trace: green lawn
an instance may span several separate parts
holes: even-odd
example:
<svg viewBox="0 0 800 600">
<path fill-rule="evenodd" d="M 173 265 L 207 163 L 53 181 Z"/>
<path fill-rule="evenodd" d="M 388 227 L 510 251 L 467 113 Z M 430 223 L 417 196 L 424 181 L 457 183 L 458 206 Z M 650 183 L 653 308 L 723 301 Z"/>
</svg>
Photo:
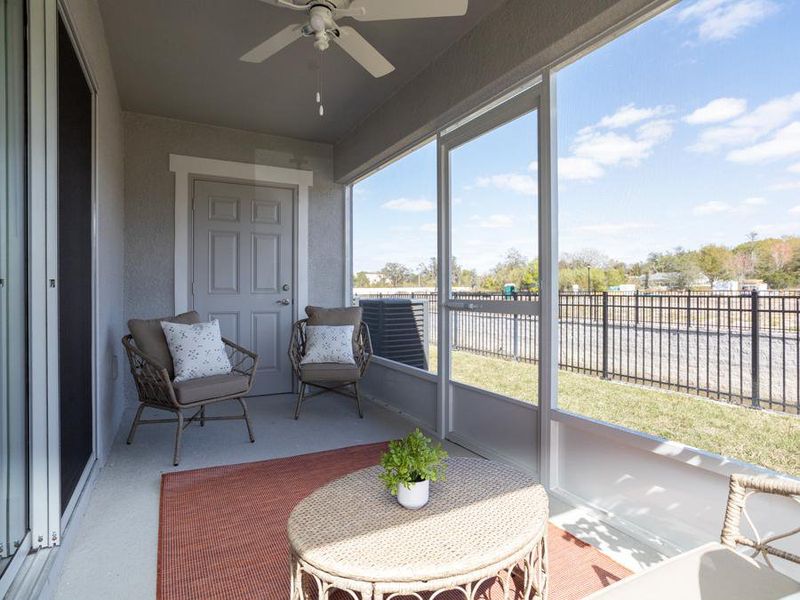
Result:
<svg viewBox="0 0 800 600">
<path fill-rule="evenodd" d="M 559 371 L 559 406 L 566 410 L 744 461 L 800 477 L 800 417 L 753 410 L 680 393 L 609 381 L 586 375 Z M 537 369 L 534 365 L 458 351 L 453 353 L 453 379 L 522 400 L 537 403 Z M 430 364 L 436 365 L 436 347 L 431 346 Z"/>
</svg>

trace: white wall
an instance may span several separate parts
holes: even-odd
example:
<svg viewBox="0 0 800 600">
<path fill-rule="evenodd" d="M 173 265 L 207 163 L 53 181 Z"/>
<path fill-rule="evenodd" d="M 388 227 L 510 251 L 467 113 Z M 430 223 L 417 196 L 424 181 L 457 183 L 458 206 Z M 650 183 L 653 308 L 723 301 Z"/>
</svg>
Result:
<svg viewBox="0 0 800 600">
<path fill-rule="evenodd" d="M 101 462 L 106 458 L 121 418 L 124 404 L 122 388 L 125 371 L 120 342 L 123 332 L 124 212 L 123 129 L 121 107 L 99 8 L 94 0 L 63 0 L 85 59 L 94 77 L 97 87 L 97 164 L 97 215 L 98 349 L 98 412 L 97 416 L 98 456 Z"/>
<path fill-rule="evenodd" d="M 675 550 L 686 550 L 706 542 L 719 540 L 727 498 L 729 476 L 733 473 L 763 474 L 764 471 L 733 461 L 644 437 L 639 439 L 614 429 L 579 421 L 574 417 L 556 424 L 559 456 L 558 473 L 558 489 L 608 514 L 611 519 L 650 535 L 652 545 L 668 554 Z M 797 527 L 800 520 L 800 505 L 785 498 L 768 498 L 761 496 L 750 503 L 752 517 L 763 536 Z M 800 554 L 800 536 L 777 544 Z M 662 545 L 659 536 L 674 548 Z M 800 577 L 799 568 L 792 571 L 796 577 Z"/>
</svg>

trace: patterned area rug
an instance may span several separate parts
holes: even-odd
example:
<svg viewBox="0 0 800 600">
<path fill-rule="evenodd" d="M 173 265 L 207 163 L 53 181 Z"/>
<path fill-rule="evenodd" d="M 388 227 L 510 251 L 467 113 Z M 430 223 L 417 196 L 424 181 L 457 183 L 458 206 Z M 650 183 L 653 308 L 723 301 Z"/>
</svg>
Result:
<svg viewBox="0 0 800 600">
<path fill-rule="evenodd" d="M 288 597 L 289 581 L 288 546 L 285 529 L 288 516 L 297 502 L 325 483 L 356 470 L 376 464 L 387 445 L 380 443 L 272 460 L 164 474 L 161 485 L 157 585 L 157 600 L 284 600 Z M 551 525 L 549 531 L 550 600 L 577 600 L 628 575 L 629 571 L 597 550 L 566 532 Z M 498 586 L 487 586 L 478 597 L 482 600 L 502 599 Z M 452 600 L 461 600 L 457 594 Z"/>
</svg>

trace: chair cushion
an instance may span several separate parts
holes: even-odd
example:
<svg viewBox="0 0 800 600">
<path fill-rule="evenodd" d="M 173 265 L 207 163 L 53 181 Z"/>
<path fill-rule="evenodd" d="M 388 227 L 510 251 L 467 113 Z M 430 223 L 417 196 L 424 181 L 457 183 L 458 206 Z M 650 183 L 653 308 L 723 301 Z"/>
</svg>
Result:
<svg viewBox="0 0 800 600">
<path fill-rule="evenodd" d="M 153 319 L 129 319 L 128 327 L 138 349 L 167 369 L 171 379 L 174 377 L 174 367 L 171 355 L 161 325 L 161 321 L 183 324 L 195 324 L 201 322 L 200 315 L 195 311 L 190 311 L 179 315 Z"/>
<path fill-rule="evenodd" d="M 316 326 L 340 326 L 353 325 L 353 340 L 354 348 L 357 343 L 362 316 L 363 311 L 361 307 L 326 308 L 311 306 L 307 306 L 305 310 L 308 317 L 307 325 Z"/>
<path fill-rule="evenodd" d="M 300 376 L 302 381 L 308 383 L 316 382 L 327 383 L 341 383 L 358 381 L 360 377 L 359 368 L 351 364 L 329 363 L 308 363 L 300 366 Z"/>
<path fill-rule="evenodd" d="M 672 558 L 652 568 L 625 579 L 589 596 L 586 600 L 755 600 L 776 600 L 800 592 L 800 583 L 793 580 L 718 543 L 710 543 Z"/>
<path fill-rule="evenodd" d="M 225 374 L 187 380 L 174 383 L 173 385 L 178 403 L 185 405 L 206 400 L 247 392 L 249 377 L 236 373 Z"/>
<path fill-rule="evenodd" d="M 308 317 L 308 325 L 319 325 L 338 326 L 351 325 L 356 329 L 360 324 L 362 320 L 362 307 L 325 308 L 312 306 L 307 306 L 305 310 Z"/>
</svg>

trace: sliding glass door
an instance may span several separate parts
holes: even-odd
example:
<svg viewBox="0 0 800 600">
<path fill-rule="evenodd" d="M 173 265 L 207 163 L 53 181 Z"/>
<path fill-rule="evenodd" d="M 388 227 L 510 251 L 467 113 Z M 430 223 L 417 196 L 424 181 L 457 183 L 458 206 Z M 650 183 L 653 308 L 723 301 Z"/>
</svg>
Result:
<svg viewBox="0 0 800 600">
<path fill-rule="evenodd" d="M 27 288 L 26 233 L 27 224 L 26 205 L 26 182 L 25 50 L 24 0 L 4 0 L 0 9 L 0 19 L 3 36 L 1 66 L 4 93 L 0 94 L 0 129 L 2 136 L 0 147 L 0 574 L 5 572 L 23 543 L 28 530 L 28 429 L 26 317 Z M 0 581 L 0 596 L 4 587 Z"/>
<path fill-rule="evenodd" d="M 451 440 L 485 455 L 505 459 L 535 471 L 537 467 L 539 320 L 538 197 L 538 94 L 535 87 L 519 94 L 440 137 L 446 227 L 445 240 L 450 272 L 443 280 L 445 327 L 440 339 L 445 340 L 443 377 L 446 393 L 447 435 Z"/>
</svg>

